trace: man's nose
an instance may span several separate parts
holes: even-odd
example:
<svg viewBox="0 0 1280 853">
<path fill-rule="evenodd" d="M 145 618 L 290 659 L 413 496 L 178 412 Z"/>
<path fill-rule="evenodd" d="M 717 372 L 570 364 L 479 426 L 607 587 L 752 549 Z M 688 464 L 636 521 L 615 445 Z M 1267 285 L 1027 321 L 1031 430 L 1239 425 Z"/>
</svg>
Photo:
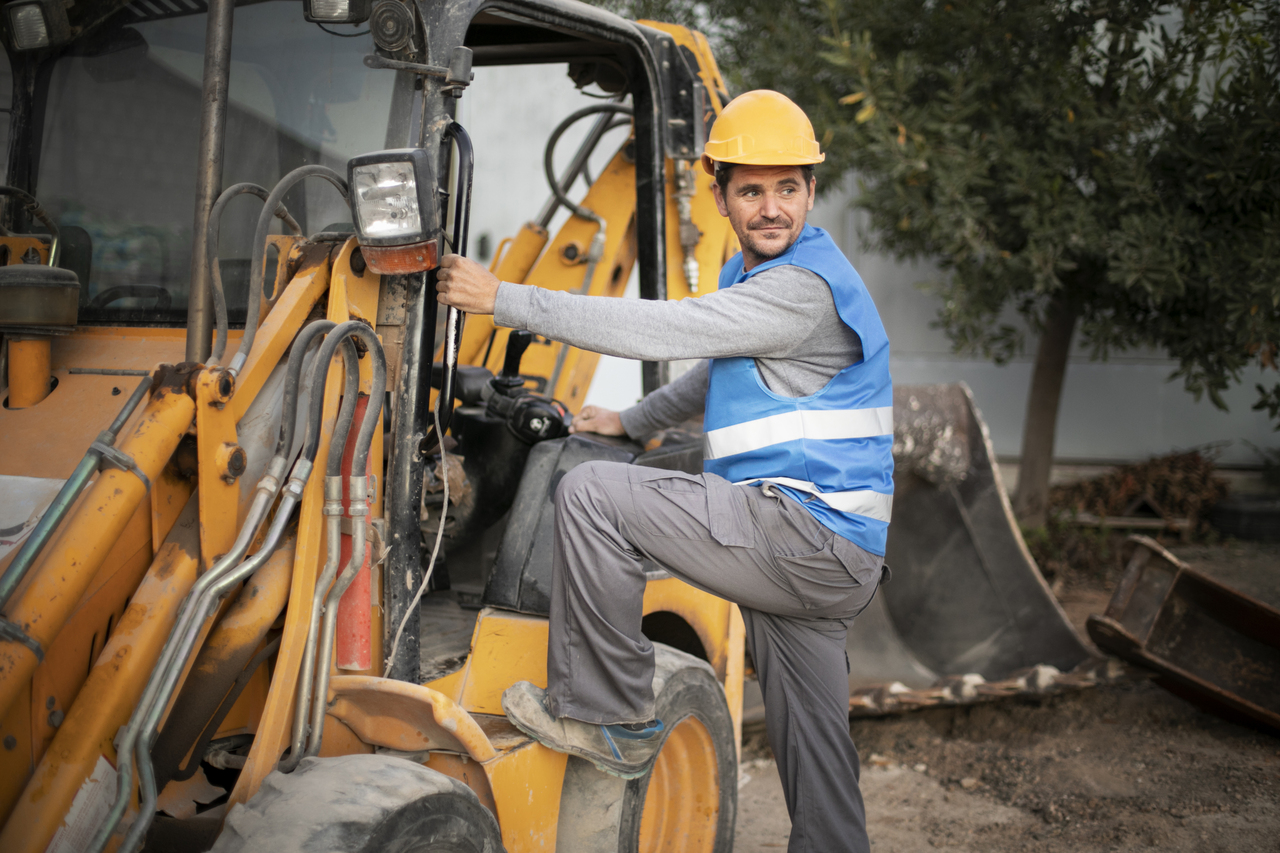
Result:
<svg viewBox="0 0 1280 853">
<path fill-rule="evenodd" d="M 776 196 L 771 193 L 764 193 L 760 212 L 763 217 L 770 219 L 777 218 L 781 213 Z"/>
</svg>

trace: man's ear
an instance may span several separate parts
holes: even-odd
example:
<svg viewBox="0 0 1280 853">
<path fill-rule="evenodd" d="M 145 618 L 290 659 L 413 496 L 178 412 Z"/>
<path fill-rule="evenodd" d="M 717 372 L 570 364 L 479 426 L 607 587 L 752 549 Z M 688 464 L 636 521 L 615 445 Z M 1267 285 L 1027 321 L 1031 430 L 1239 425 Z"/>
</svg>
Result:
<svg viewBox="0 0 1280 853">
<path fill-rule="evenodd" d="M 808 199 L 807 204 L 807 210 L 812 211 L 813 209 L 816 195 L 816 176 L 810 176 Z"/>
<path fill-rule="evenodd" d="M 711 185 L 712 194 L 719 212 L 722 217 L 728 217 L 729 213 L 726 201 L 719 183 L 714 180 Z"/>
</svg>

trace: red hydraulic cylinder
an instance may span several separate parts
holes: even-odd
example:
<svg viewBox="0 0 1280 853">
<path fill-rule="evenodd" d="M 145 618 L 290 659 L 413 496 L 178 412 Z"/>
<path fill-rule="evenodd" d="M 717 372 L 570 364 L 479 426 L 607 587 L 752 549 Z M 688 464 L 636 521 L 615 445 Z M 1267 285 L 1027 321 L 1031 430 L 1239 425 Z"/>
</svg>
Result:
<svg viewBox="0 0 1280 853">
<path fill-rule="evenodd" d="M 335 664 L 339 670 L 368 670 L 372 668 L 371 584 L 370 547 L 367 539 L 364 560 L 356 577 L 340 599 L 336 621 Z M 344 516 L 350 518 L 349 510 L 348 479 L 351 473 L 356 437 L 367 411 L 369 398 L 361 394 L 358 400 L 342 462 Z M 343 533 L 340 566 L 346 565 L 351 553 L 351 535 Z M 358 520 L 367 521 L 369 516 L 363 516 Z M 372 458 L 368 466 L 372 469 Z"/>
</svg>

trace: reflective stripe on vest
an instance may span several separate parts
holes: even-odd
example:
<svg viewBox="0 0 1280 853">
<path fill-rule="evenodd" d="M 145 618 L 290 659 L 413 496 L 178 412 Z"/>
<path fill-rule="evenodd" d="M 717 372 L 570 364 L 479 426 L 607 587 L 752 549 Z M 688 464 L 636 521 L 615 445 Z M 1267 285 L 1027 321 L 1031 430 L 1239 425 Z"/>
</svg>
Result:
<svg viewBox="0 0 1280 853">
<path fill-rule="evenodd" d="M 802 410 L 785 412 L 706 432 L 705 459 L 709 460 L 749 452 L 793 440 L 834 440 L 893 435 L 893 406 L 866 409 L 840 410 Z"/>
<path fill-rule="evenodd" d="M 840 492 L 822 492 L 812 483 L 784 477 L 772 477 L 744 481 L 738 484 L 754 484 L 760 482 L 768 482 L 798 490 L 815 497 L 834 509 L 868 517 L 887 524 L 891 520 L 893 496 L 869 490 L 859 490 Z"/>
</svg>

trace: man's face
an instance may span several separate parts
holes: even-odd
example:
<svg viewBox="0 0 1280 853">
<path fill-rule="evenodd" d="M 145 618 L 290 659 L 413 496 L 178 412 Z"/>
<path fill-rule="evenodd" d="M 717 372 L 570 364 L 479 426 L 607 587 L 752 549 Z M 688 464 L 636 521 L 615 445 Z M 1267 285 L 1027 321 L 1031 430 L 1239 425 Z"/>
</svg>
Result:
<svg viewBox="0 0 1280 853">
<path fill-rule="evenodd" d="M 763 166 L 735 165 L 732 170 L 727 190 L 722 191 L 718 183 L 713 183 L 713 194 L 721 215 L 727 216 L 743 250 L 744 270 L 748 271 L 759 264 L 783 254 L 798 238 L 804 226 L 807 212 L 813 208 L 815 181 L 811 176 L 806 187 L 803 170 L 795 166 Z"/>
</svg>

